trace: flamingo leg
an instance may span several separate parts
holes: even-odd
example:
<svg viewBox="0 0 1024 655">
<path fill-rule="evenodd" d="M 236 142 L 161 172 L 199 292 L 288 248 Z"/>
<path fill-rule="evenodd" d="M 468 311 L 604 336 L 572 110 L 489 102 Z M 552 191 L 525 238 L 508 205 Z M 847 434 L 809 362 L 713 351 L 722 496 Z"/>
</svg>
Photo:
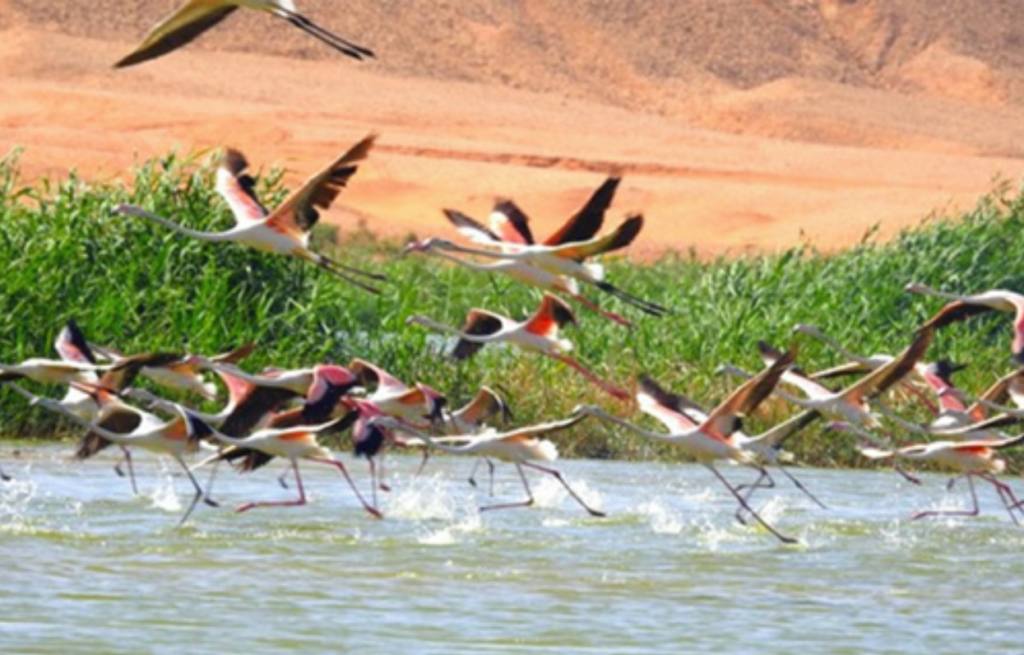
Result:
<svg viewBox="0 0 1024 655">
<path fill-rule="evenodd" d="M 418 477 L 422 474 L 429 459 L 430 455 L 429 448 L 422 448 L 422 458 L 420 463 L 415 473 L 415 476 Z"/>
<path fill-rule="evenodd" d="M 711 463 L 704 464 L 718 479 L 728 490 L 746 511 L 759 523 L 767 530 L 783 543 L 791 544 L 798 543 L 796 539 L 784 535 L 779 532 L 769 524 L 749 505 L 745 499 Z"/>
<path fill-rule="evenodd" d="M 378 485 L 380 490 L 386 492 L 391 492 L 391 486 L 386 483 L 385 479 L 386 475 L 385 468 L 385 462 L 384 455 L 382 452 L 379 468 L 378 481 Z"/>
<path fill-rule="evenodd" d="M 188 466 L 180 456 L 175 455 L 174 458 L 184 471 L 192 484 L 194 488 L 195 493 L 191 502 L 178 523 L 178 527 L 182 527 L 188 519 L 200 500 L 204 498 L 204 491 L 192 473 Z"/>
<path fill-rule="evenodd" d="M 904 469 L 898 464 L 894 465 L 894 470 L 902 477 L 907 481 L 913 484 L 918 485 L 922 484 L 921 480 Z"/>
<path fill-rule="evenodd" d="M 623 301 L 636 307 L 642 311 L 648 314 L 659 317 L 663 316 L 668 313 L 667 309 L 654 303 L 639 298 L 614 286 L 607 282 L 599 281 L 593 283 L 601 290 L 611 294 Z"/>
<path fill-rule="evenodd" d="M 562 354 L 552 354 L 551 356 L 574 369 L 590 381 L 614 397 L 620 400 L 627 401 L 630 399 L 629 393 L 618 387 L 602 379 L 588 369 L 573 358 Z"/>
<path fill-rule="evenodd" d="M 496 504 L 480 507 L 479 511 L 483 512 L 493 510 L 526 507 L 532 506 L 535 502 L 527 479 L 520 463 L 516 463 L 516 469 L 522 482 L 527 495 L 527 499 L 519 502 Z"/>
<path fill-rule="evenodd" d="M 481 462 L 485 462 L 488 467 L 489 471 L 489 494 L 492 498 L 494 495 L 494 477 L 495 465 L 489 458 L 481 457 L 476 460 L 470 474 L 468 480 L 469 484 L 475 488 L 477 487 L 475 476 Z"/>
<path fill-rule="evenodd" d="M 788 478 L 795 487 L 803 493 L 817 505 L 822 509 L 828 509 L 828 507 L 804 486 L 802 482 L 789 472 L 788 468 L 781 464 L 777 464 L 778 469 Z"/>
<path fill-rule="evenodd" d="M 377 495 L 377 474 L 376 467 L 373 456 L 368 456 L 367 458 L 371 480 L 371 495 L 373 506 L 375 507 L 379 506 Z"/>
<path fill-rule="evenodd" d="M 289 488 L 288 482 L 287 480 L 293 469 L 291 465 L 288 465 L 277 478 L 278 483 L 282 488 L 287 489 Z"/>
<path fill-rule="evenodd" d="M 747 488 L 748 490 L 744 495 L 744 499 L 748 504 L 757 489 L 770 489 L 776 487 L 775 482 L 765 467 L 753 467 L 759 471 L 759 476 L 753 483 L 747 484 L 742 484 L 735 487 L 736 491 L 740 492 Z M 737 521 L 743 525 L 747 525 L 746 519 L 743 516 L 744 507 L 738 506 L 734 515 Z"/>
<path fill-rule="evenodd" d="M 979 512 L 979 508 L 973 478 L 973 474 L 967 474 L 966 477 L 968 484 L 972 501 L 972 509 L 968 510 L 929 510 L 916 513 L 911 517 L 911 520 L 916 520 L 927 517 L 938 516 L 977 516 Z"/>
<path fill-rule="evenodd" d="M 133 495 L 138 495 L 138 491 L 136 479 L 134 471 L 132 457 L 129 449 L 124 446 L 120 446 L 123 456 L 122 461 L 125 463 L 128 470 L 128 475 Z M 120 467 L 122 462 L 118 462 L 114 467 L 115 473 L 120 477 L 126 477 Z"/>
<path fill-rule="evenodd" d="M 583 306 L 600 315 L 616 323 L 625 327 L 632 327 L 632 322 L 616 313 L 602 309 L 597 303 L 580 294 L 574 294 L 570 296 Z"/>
<path fill-rule="evenodd" d="M 993 476 L 988 473 L 978 476 L 989 482 L 994 486 L 1010 516 L 1015 525 L 1021 525 L 1014 512 L 1015 509 L 1019 509 L 1020 503 L 1017 499 L 1012 489 L 1009 485 L 998 480 Z"/>
<path fill-rule="evenodd" d="M 357 488 L 344 465 L 340 460 L 332 459 L 316 459 L 315 461 L 337 468 L 346 481 L 361 504 L 366 511 L 376 518 L 383 518 L 381 512 L 375 507 L 368 504 Z M 296 466 L 296 477 L 298 480 L 298 470 Z"/>
<path fill-rule="evenodd" d="M 546 467 L 530 462 L 523 462 L 522 465 L 549 474 L 559 481 L 567 491 L 581 507 L 591 515 L 597 517 L 605 517 L 606 513 L 592 508 L 573 490 L 564 478 L 561 472 L 556 469 Z"/>
<path fill-rule="evenodd" d="M 213 466 L 207 481 L 205 489 L 204 502 L 208 505 L 215 507 L 220 507 L 219 503 L 212 498 L 212 488 L 221 462 L 220 458 L 214 461 Z"/>
<path fill-rule="evenodd" d="M 243 513 L 255 508 L 262 507 L 286 507 L 301 506 L 306 504 L 307 500 L 298 466 L 297 459 L 291 462 L 299 495 L 297 499 L 288 501 L 264 501 L 250 502 L 242 505 L 236 508 L 236 512 Z"/>
</svg>

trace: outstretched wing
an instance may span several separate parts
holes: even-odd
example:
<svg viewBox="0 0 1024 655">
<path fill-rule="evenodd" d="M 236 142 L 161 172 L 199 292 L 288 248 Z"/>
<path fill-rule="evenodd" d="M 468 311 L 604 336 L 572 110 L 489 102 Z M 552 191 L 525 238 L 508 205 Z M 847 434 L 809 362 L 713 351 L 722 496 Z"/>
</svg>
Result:
<svg viewBox="0 0 1024 655">
<path fill-rule="evenodd" d="M 54 344 L 55 348 L 62 360 L 71 362 L 95 364 L 97 360 L 80 328 L 73 319 L 69 319 L 67 323 L 58 336 Z"/>
<path fill-rule="evenodd" d="M 491 335 L 496 333 L 502 329 L 504 325 L 503 317 L 485 310 L 473 309 L 469 313 L 461 331 L 466 334 L 477 336 Z M 465 360 L 476 354 L 485 344 L 461 338 L 457 343 L 451 355 L 454 360 Z"/>
<path fill-rule="evenodd" d="M 115 68 L 123 68 L 162 56 L 189 43 L 205 32 L 221 22 L 239 7 L 232 5 L 226 5 L 206 0 L 191 0 L 153 27 L 136 49 L 115 64 Z"/>
<path fill-rule="evenodd" d="M 320 214 L 318 210 L 327 209 L 334 201 L 357 170 L 356 163 L 366 158 L 376 139 L 376 135 L 371 134 L 360 141 L 328 166 L 305 182 L 302 187 L 293 193 L 265 219 L 267 226 L 299 236 L 305 237 L 319 219 Z"/>
<path fill-rule="evenodd" d="M 255 192 L 255 179 L 247 173 L 248 163 L 243 154 L 237 150 L 228 148 L 225 152 L 217 174 L 216 189 L 229 206 L 236 220 L 240 224 L 258 222 L 264 220 L 269 213 L 259 200 Z"/>
<path fill-rule="evenodd" d="M 784 374 L 795 360 L 797 349 L 793 348 L 774 361 L 764 370 L 742 384 L 724 401 L 712 410 L 702 425 L 713 434 L 722 438 L 726 438 L 739 427 L 737 417 L 752 412 L 765 399 L 770 395 Z"/>
<path fill-rule="evenodd" d="M 495 245 L 503 242 L 501 237 L 479 222 L 465 214 L 457 210 L 449 209 L 444 209 L 443 212 L 446 217 L 459 232 L 474 242 L 486 245 Z"/>
<path fill-rule="evenodd" d="M 525 327 L 527 331 L 540 336 L 553 337 L 557 335 L 558 329 L 567 324 L 576 324 L 576 319 L 570 307 L 562 300 L 551 294 L 545 294 L 539 308 L 530 319 L 526 322 Z"/>
<path fill-rule="evenodd" d="M 613 231 L 604 236 L 586 241 L 567 244 L 553 249 L 552 254 L 561 257 L 578 261 L 582 261 L 590 257 L 624 248 L 632 243 L 641 231 L 644 220 L 642 215 L 635 215 L 628 218 Z"/>
<path fill-rule="evenodd" d="M 679 397 L 665 389 L 651 377 L 642 374 L 639 380 L 640 388 L 636 397 L 641 411 L 655 418 L 665 426 L 673 434 L 688 432 L 696 428 L 699 424 L 687 414 Z"/>
<path fill-rule="evenodd" d="M 560 245 L 585 241 L 593 238 L 601 230 L 606 212 L 612 202 L 620 181 L 619 177 L 609 177 L 592 195 L 584 206 L 574 215 L 557 231 L 544 241 L 544 245 Z"/>
<path fill-rule="evenodd" d="M 501 240 L 508 242 L 529 245 L 534 244 L 534 238 L 530 229 L 528 216 L 511 200 L 503 200 L 496 203 L 490 217 L 491 228 L 500 236 Z"/>
</svg>

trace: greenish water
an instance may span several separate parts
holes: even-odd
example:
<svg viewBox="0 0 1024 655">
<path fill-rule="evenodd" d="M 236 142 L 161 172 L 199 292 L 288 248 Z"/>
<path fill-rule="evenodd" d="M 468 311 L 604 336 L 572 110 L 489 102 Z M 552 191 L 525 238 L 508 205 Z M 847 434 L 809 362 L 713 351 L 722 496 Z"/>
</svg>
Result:
<svg viewBox="0 0 1024 655">
<path fill-rule="evenodd" d="M 6 653 L 273 652 L 493 653 L 868 652 L 917 653 L 1020 652 L 1017 603 L 1024 595 L 1024 530 L 1011 525 L 989 489 L 981 489 L 982 517 L 909 523 L 906 517 L 917 508 L 964 506 L 963 485 L 947 493 L 943 477 L 927 476 L 919 489 L 886 472 L 801 470 L 801 477 L 830 507 L 824 511 L 786 485 L 759 497 L 759 505 L 775 524 L 803 541 L 799 547 L 780 546 L 767 533 L 736 524 L 731 500 L 706 470 L 690 465 L 577 461 L 559 463 L 584 496 L 609 512 L 608 519 L 589 518 L 550 480 L 534 482 L 539 508 L 479 514 L 473 490 L 465 483 L 471 461 L 434 458 L 422 477 L 413 477 L 416 459 L 393 458 L 389 475 L 395 490 L 381 498 L 386 520 L 368 519 L 332 470 L 304 467 L 310 506 L 234 514 L 228 507 L 252 499 L 283 499 L 294 493 L 274 482 L 278 468 L 242 478 L 225 471 L 214 492 L 225 508 L 200 507 L 186 529 L 173 528 L 187 496 L 186 483 L 158 460 L 139 457 L 140 496 L 132 498 L 127 482 L 112 474 L 110 457 L 82 464 L 70 461 L 67 447 L 27 447 L 19 460 L 0 448 L 1 463 L 17 480 L 0 486 L 0 650 Z M 497 495 L 514 501 L 522 493 L 512 468 L 499 466 Z M 751 477 L 747 471 L 725 467 L 726 475 L 737 482 Z M 351 468 L 365 487 L 366 473 L 361 461 Z"/>
</svg>

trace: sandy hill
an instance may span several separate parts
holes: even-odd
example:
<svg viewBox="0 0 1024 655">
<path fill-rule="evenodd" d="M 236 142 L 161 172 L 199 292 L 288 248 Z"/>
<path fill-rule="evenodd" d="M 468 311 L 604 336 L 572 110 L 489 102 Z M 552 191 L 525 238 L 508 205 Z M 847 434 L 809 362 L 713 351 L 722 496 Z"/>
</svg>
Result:
<svg viewBox="0 0 1024 655">
<path fill-rule="evenodd" d="M 188 49 L 151 64 L 115 74 L 108 67 L 178 0 L 41 3 L 25 0 L 0 0 L 0 77 L 13 100 L 0 104 L 0 145 L 25 144 L 29 173 L 56 173 L 75 163 L 86 173 L 114 175 L 133 159 L 172 147 L 213 147 L 228 141 L 251 151 L 253 160 L 285 164 L 299 177 L 365 130 L 383 133 L 378 156 L 345 199 L 347 208 L 383 230 L 426 232 L 439 226 L 437 207 L 453 203 L 481 215 L 494 194 L 515 194 L 545 224 L 554 224 L 610 169 L 626 172 L 621 209 L 644 209 L 651 219 L 647 247 L 669 242 L 708 251 L 792 244 L 802 230 L 824 245 L 848 243 L 877 221 L 890 232 L 940 205 L 967 204 L 999 175 L 1017 178 L 1024 170 L 1024 33 L 1016 17 L 1019 3 L 1002 0 L 980 3 L 963 0 L 681 0 L 677 2 L 612 3 L 595 0 L 480 0 L 411 3 L 398 0 L 306 0 L 302 11 L 334 31 L 374 48 L 379 60 L 363 65 L 348 62 L 278 19 L 242 11 Z"/>
</svg>

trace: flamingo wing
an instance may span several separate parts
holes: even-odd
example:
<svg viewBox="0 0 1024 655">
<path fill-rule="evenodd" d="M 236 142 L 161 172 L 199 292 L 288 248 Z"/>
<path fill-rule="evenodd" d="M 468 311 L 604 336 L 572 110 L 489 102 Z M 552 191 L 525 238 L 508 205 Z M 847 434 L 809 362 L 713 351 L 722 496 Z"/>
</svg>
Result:
<svg viewBox="0 0 1024 655">
<path fill-rule="evenodd" d="M 465 214 L 456 210 L 450 209 L 444 209 L 443 212 L 446 217 L 459 232 L 471 240 L 477 243 L 493 246 L 502 242 L 501 237 L 479 222 Z"/>
<path fill-rule="evenodd" d="M 961 300 L 955 300 L 945 305 L 922 326 L 922 329 L 930 328 L 933 329 L 939 329 L 952 323 L 968 319 L 974 316 L 996 310 L 993 307 L 981 304 L 976 304 Z"/>
<path fill-rule="evenodd" d="M 604 236 L 586 241 L 571 243 L 555 247 L 550 253 L 556 256 L 581 262 L 590 257 L 624 248 L 632 243 L 640 232 L 643 226 L 644 220 L 642 215 L 635 215 L 628 218 L 613 231 Z"/>
<path fill-rule="evenodd" d="M 255 386 L 242 399 L 224 421 L 220 428 L 221 432 L 227 436 L 240 437 L 247 435 L 265 416 L 289 400 L 298 396 L 294 392 L 283 388 Z"/>
<path fill-rule="evenodd" d="M 380 367 L 365 360 L 357 358 L 352 360 L 347 367 L 359 380 L 362 386 L 376 386 L 381 395 L 391 396 L 406 393 L 410 387 Z"/>
<path fill-rule="evenodd" d="M 462 407 L 452 413 L 454 419 L 466 424 L 479 425 L 493 416 L 501 415 L 505 421 L 511 417 L 511 413 L 504 399 L 489 387 L 483 386 L 477 393 L 472 400 Z"/>
<path fill-rule="evenodd" d="M 150 30 L 137 48 L 115 64 L 114 68 L 123 68 L 162 56 L 187 44 L 222 21 L 239 8 L 235 5 L 227 4 L 213 0 L 191 0 L 162 20 Z"/>
<path fill-rule="evenodd" d="M 621 179 L 617 177 L 609 177 L 592 195 L 584 206 L 574 215 L 557 231 L 544 241 L 544 245 L 555 246 L 586 241 L 592 239 L 601 230 L 606 212 L 612 202 Z"/>
<path fill-rule="evenodd" d="M 54 346 L 61 359 L 65 361 L 95 364 L 97 360 L 82 331 L 73 319 L 69 319 L 66 325 L 61 331 L 55 341 Z"/>
<path fill-rule="evenodd" d="M 249 224 L 259 222 L 265 219 L 268 214 L 267 210 L 261 203 L 255 192 L 256 180 L 246 172 L 249 165 L 243 154 L 237 150 L 229 148 L 225 152 L 217 176 L 216 189 L 229 206 L 238 224 Z"/>
<path fill-rule="evenodd" d="M 697 428 L 699 424 L 686 412 L 678 396 L 668 391 L 652 378 L 646 375 L 642 375 L 639 380 L 640 388 L 636 396 L 640 410 L 658 420 L 673 434 L 689 432 Z"/>
<path fill-rule="evenodd" d="M 498 234 L 503 241 L 517 244 L 530 245 L 535 243 L 534 238 L 530 229 L 528 216 L 511 200 L 502 200 L 497 202 L 490 216 L 491 229 Z"/>
<path fill-rule="evenodd" d="M 833 392 L 828 388 L 805 374 L 799 367 L 792 366 L 784 373 L 783 381 L 798 388 L 809 398 L 821 398 L 830 397 Z M 785 354 L 764 341 L 759 341 L 757 345 L 763 362 L 768 365 L 772 364 Z"/>
<path fill-rule="evenodd" d="M 705 430 L 724 439 L 740 428 L 738 417 L 752 412 L 769 396 L 795 360 L 797 351 L 795 347 L 776 359 L 764 370 L 743 383 L 721 403 L 712 410 L 702 425 Z"/>
<path fill-rule="evenodd" d="M 112 410 L 96 425 L 98 427 L 117 434 L 128 434 L 137 429 L 142 422 L 142 417 L 138 412 L 128 408 Z M 95 432 L 91 431 L 80 440 L 74 455 L 77 459 L 86 459 L 96 454 L 111 445 L 110 441 Z"/>
<path fill-rule="evenodd" d="M 576 319 L 570 307 L 562 300 L 551 294 L 545 294 L 537 311 L 525 322 L 525 329 L 529 332 L 541 336 L 554 338 L 557 334 L 559 329 L 567 324 L 576 324 Z"/>
<path fill-rule="evenodd" d="M 469 313 L 461 331 L 467 335 L 480 336 L 486 336 L 493 335 L 501 331 L 505 326 L 507 319 L 497 314 L 479 309 L 473 309 Z M 464 339 L 460 339 L 452 353 L 452 358 L 456 360 L 465 360 L 476 354 L 485 344 L 480 342 Z"/>
<path fill-rule="evenodd" d="M 377 137 L 373 133 L 360 141 L 318 173 L 310 178 L 278 207 L 265 220 L 268 227 L 305 238 L 321 216 L 318 210 L 329 208 L 358 168 L 355 164 L 366 159 Z"/>
<path fill-rule="evenodd" d="M 931 343 L 934 333 L 931 328 L 921 328 L 916 334 L 914 341 L 899 355 L 892 361 L 879 367 L 843 391 L 842 395 L 848 398 L 858 398 L 871 399 L 879 396 L 914 370 L 915 365 L 923 357 Z"/>
</svg>

